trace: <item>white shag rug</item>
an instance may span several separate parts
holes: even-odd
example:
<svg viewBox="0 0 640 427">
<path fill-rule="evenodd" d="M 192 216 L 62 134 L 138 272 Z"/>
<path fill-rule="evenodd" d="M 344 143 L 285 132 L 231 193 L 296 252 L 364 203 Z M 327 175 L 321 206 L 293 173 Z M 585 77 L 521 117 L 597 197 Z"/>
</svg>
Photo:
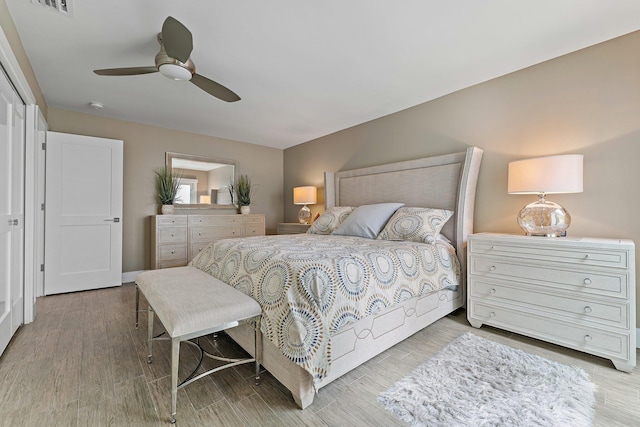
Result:
<svg viewBox="0 0 640 427">
<path fill-rule="evenodd" d="M 467 333 L 449 344 L 434 356 L 379 396 L 379 400 L 387 410 L 402 420 L 415 426 L 555 426 L 579 427 L 592 425 L 595 387 L 584 370 L 562 364 Z"/>
</svg>

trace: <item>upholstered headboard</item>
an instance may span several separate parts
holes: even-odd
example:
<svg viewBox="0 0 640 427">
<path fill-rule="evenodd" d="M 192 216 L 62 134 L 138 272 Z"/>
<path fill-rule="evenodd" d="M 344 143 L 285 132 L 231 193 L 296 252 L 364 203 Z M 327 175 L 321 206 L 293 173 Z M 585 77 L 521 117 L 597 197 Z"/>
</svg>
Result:
<svg viewBox="0 0 640 427">
<path fill-rule="evenodd" d="M 344 206 L 358 206 L 368 204 L 388 202 L 401 202 L 410 207 L 427 207 L 448 209 L 455 212 L 441 232 L 455 245 L 462 269 L 464 281 L 466 284 L 466 248 L 467 236 L 473 232 L 473 220 L 476 186 L 483 151 L 476 147 L 471 147 L 463 152 L 331 173 L 325 173 L 325 207 Z"/>
</svg>

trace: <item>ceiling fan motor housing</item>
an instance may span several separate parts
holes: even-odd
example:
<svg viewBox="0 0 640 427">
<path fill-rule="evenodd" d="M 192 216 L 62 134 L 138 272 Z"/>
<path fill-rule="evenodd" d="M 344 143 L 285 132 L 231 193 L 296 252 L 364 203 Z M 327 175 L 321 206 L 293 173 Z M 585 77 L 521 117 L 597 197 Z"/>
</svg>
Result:
<svg viewBox="0 0 640 427">
<path fill-rule="evenodd" d="M 195 66 L 193 62 L 190 58 L 184 64 L 178 60 L 167 55 L 167 54 L 162 43 L 161 34 L 158 34 L 158 39 L 161 45 L 161 49 L 155 57 L 155 64 L 161 74 L 175 80 L 191 80 L 191 79 L 195 73 Z"/>
</svg>

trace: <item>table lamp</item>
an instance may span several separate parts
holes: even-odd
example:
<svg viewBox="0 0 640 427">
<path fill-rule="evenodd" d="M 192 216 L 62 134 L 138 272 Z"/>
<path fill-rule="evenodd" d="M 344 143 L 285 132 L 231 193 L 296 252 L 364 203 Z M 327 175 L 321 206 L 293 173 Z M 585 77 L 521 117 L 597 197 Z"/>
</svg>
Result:
<svg viewBox="0 0 640 427">
<path fill-rule="evenodd" d="M 310 209 L 305 205 L 310 204 L 315 204 L 317 191 L 316 187 L 312 186 L 303 186 L 301 187 L 295 187 L 293 190 L 293 197 L 295 205 L 303 205 L 298 214 L 299 223 L 304 224 L 308 224 L 311 218 L 311 214 Z"/>
<path fill-rule="evenodd" d="M 565 236 L 571 221 L 571 217 L 564 207 L 546 199 L 546 194 L 579 193 L 583 191 L 583 155 L 569 154 L 535 158 L 510 162 L 508 168 L 508 194 L 538 194 L 538 200 L 525 206 L 519 213 L 517 220 L 519 225 L 527 235 L 553 237 Z"/>
</svg>

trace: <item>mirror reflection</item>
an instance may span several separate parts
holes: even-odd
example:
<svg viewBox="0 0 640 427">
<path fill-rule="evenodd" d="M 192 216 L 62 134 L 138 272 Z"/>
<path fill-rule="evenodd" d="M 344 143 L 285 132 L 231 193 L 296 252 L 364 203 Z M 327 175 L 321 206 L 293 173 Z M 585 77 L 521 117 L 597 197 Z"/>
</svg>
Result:
<svg viewBox="0 0 640 427">
<path fill-rule="evenodd" d="M 175 201 L 175 205 L 218 205 L 232 207 L 233 201 L 229 188 L 229 184 L 235 181 L 236 162 L 224 159 L 212 158 L 178 153 L 166 152 L 166 166 L 181 176 L 177 200 Z"/>
</svg>

